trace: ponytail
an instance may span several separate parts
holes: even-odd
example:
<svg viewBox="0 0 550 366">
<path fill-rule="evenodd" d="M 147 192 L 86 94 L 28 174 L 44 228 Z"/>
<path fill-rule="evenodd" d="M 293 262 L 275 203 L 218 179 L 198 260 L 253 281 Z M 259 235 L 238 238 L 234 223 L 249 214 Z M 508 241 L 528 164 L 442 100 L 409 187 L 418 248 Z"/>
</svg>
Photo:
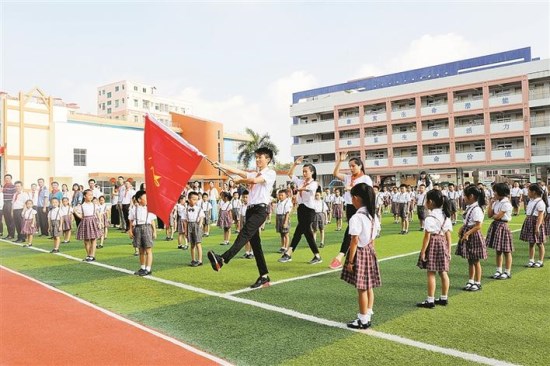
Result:
<svg viewBox="0 0 550 366">
<path fill-rule="evenodd" d="M 468 196 L 473 195 L 476 199 L 478 203 L 478 205 L 482 208 L 486 206 L 486 200 L 484 191 L 480 189 L 473 185 L 471 185 L 464 189 L 464 196 Z"/>
<path fill-rule="evenodd" d="M 356 184 L 351 190 L 350 193 L 353 196 L 359 197 L 361 200 L 362 206 L 364 206 L 372 219 L 374 219 L 375 215 L 375 196 L 373 188 L 365 183 Z"/>
<path fill-rule="evenodd" d="M 426 199 L 434 203 L 435 208 L 441 208 L 443 213 L 446 218 L 451 218 L 451 205 L 450 201 L 447 196 L 443 195 L 443 194 L 440 190 L 432 189 L 426 195 Z"/>
</svg>

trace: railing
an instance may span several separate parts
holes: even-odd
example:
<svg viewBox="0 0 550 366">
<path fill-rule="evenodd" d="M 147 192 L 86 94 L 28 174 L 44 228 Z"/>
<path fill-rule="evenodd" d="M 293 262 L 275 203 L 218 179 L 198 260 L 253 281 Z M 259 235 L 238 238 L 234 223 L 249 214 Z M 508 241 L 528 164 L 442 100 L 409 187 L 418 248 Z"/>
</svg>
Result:
<svg viewBox="0 0 550 366">
<path fill-rule="evenodd" d="M 543 156 L 550 155 L 550 146 L 546 146 L 548 147 L 532 147 L 531 150 L 531 156 Z"/>
<path fill-rule="evenodd" d="M 529 98 L 530 100 L 541 99 L 546 99 L 550 98 L 550 90 L 537 90 L 533 91 L 529 91 Z"/>
<path fill-rule="evenodd" d="M 550 126 L 550 117 L 546 118 L 531 118 L 530 121 L 530 127 L 533 128 Z"/>
</svg>

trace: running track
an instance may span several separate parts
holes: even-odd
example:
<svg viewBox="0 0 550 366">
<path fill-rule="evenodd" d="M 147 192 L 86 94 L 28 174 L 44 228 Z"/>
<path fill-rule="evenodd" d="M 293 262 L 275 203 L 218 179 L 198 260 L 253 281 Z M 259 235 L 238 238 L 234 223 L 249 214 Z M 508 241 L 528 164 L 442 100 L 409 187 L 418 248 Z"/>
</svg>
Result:
<svg viewBox="0 0 550 366">
<path fill-rule="evenodd" d="M 62 293 L 53 290 L 22 276 L 0 268 L 0 365 L 190 365 L 217 365 L 225 362 L 214 357 L 206 358 L 192 351 L 146 331 L 126 322 L 116 319 L 89 305 L 80 302 Z"/>
</svg>

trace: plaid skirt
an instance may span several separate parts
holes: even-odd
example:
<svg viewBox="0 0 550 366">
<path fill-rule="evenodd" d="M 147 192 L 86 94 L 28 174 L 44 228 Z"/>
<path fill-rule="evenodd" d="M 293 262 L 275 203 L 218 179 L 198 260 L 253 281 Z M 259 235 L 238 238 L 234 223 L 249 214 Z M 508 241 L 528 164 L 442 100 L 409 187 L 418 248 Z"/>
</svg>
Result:
<svg viewBox="0 0 550 366">
<path fill-rule="evenodd" d="M 490 226 L 487 233 L 486 239 L 487 247 L 494 249 L 499 252 L 510 253 L 514 251 L 512 240 L 512 234 L 506 222 L 502 221 L 493 221 Z"/>
<path fill-rule="evenodd" d="M 343 208 L 342 204 L 334 204 L 333 207 L 333 214 L 334 218 L 339 219 L 341 219 L 343 216 Z"/>
<path fill-rule="evenodd" d="M 222 210 L 218 219 L 217 226 L 224 229 L 229 228 L 231 228 L 232 222 L 231 214 L 230 210 L 224 211 Z"/>
<path fill-rule="evenodd" d="M 341 279 L 350 284 L 355 286 L 358 290 L 365 290 L 381 286 L 381 281 L 375 249 L 370 244 L 365 247 L 358 247 L 356 252 L 354 266 L 354 272 L 350 272 L 345 268 L 349 262 L 349 257 L 347 257 L 341 274 Z"/>
<path fill-rule="evenodd" d="M 444 235 L 434 234 L 432 233 L 427 247 L 425 255 L 426 261 L 422 261 L 420 255 L 417 264 L 418 268 L 424 269 L 435 272 L 449 272 L 450 262 L 449 260 L 450 256 L 448 245 L 446 239 Z"/>
<path fill-rule="evenodd" d="M 184 223 L 183 219 L 178 219 L 177 222 L 177 231 L 179 234 L 183 234 L 185 233 L 184 228 Z"/>
<path fill-rule="evenodd" d="M 81 221 L 78 227 L 77 232 L 77 240 L 93 240 L 101 237 L 104 234 L 100 228 L 98 220 L 96 216 L 84 216 Z"/>
<path fill-rule="evenodd" d="M 187 237 L 189 244 L 194 245 L 202 242 L 203 233 L 202 226 L 195 222 L 188 222 L 188 228 Z"/>
<path fill-rule="evenodd" d="M 485 241 L 480 231 L 478 231 L 470 236 L 467 241 L 461 239 L 464 233 L 472 228 L 472 226 L 464 226 L 459 230 L 459 242 L 455 254 L 460 256 L 466 259 L 472 260 L 487 259 L 487 253 Z"/>
<path fill-rule="evenodd" d="M 72 229 L 72 223 L 71 216 L 73 215 L 66 215 L 61 218 L 61 223 L 62 231 L 68 231 Z"/>
<path fill-rule="evenodd" d="M 55 237 L 59 237 L 61 234 L 61 221 L 59 220 L 51 220 L 50 223 L 51 227 L 50 228 L 50 236 Z"/>
<path fill-rule="evenodd" d="M 27 235 L 34 235 L 36 232 L 36 226 L 37 225 L 33 224 L 33 219 L 24 219 L 21 228 L 21 233 Z M 1 217 L 0 219 L 1 221 Z"/>
<path fill-rule="evenodd" d="M 546 229 L 545 224 L 541 225 L 539 232 L 535 232 L 535 229 L 537 220 L 537 216 L 528 215 L 526 218 L 522 226 L 520 236 L 520 240 L 528 242 L 529 244 L 542 243 L 546 242 Z"/>
<path fill-rule="evenodd" d="M 281 234 L 285 234 L 289 233 L 290 226 L 290 222 L 288 226 L 288 227 L 285 228 L 283 227 L 284 223 L 284 217 L 287 215 L 283 215 L 277 214 L 276 217 L 276 232 Z"/>
<path fill-rule="evenodd" d="M 545 219 L 545 224 L 546 234 L 550 233 L 550 213 L 547 213 Z"/>
<path fill-rule="evenodd" d="M 320 230 L 324 230 L 325 225 L 326 221 L 326 217 L 324 213 L 322 212 L 318 212 L 320 213 L 315 213 L 314 219 L 311 226 L 312 226 L 312 230 L 316 231 Z"/>
</svg>

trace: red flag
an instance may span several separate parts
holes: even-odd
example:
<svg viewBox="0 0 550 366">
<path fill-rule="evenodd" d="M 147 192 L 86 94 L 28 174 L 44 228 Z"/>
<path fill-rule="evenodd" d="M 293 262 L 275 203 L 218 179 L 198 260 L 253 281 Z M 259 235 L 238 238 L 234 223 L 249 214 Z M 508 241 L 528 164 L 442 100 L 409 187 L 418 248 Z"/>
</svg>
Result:
<svg viewBox="0 0 550 366">
<path fill-rule="evenodd" d="M 154 117 L 147 115 L 145 120 L 144 141 L 145 179 L 147 189 L 148 209 L 166 222 L 185 185 L 191 177 L 204 156 L 201 152 L 176 133 L 157 121 Z"/>
</svg>

